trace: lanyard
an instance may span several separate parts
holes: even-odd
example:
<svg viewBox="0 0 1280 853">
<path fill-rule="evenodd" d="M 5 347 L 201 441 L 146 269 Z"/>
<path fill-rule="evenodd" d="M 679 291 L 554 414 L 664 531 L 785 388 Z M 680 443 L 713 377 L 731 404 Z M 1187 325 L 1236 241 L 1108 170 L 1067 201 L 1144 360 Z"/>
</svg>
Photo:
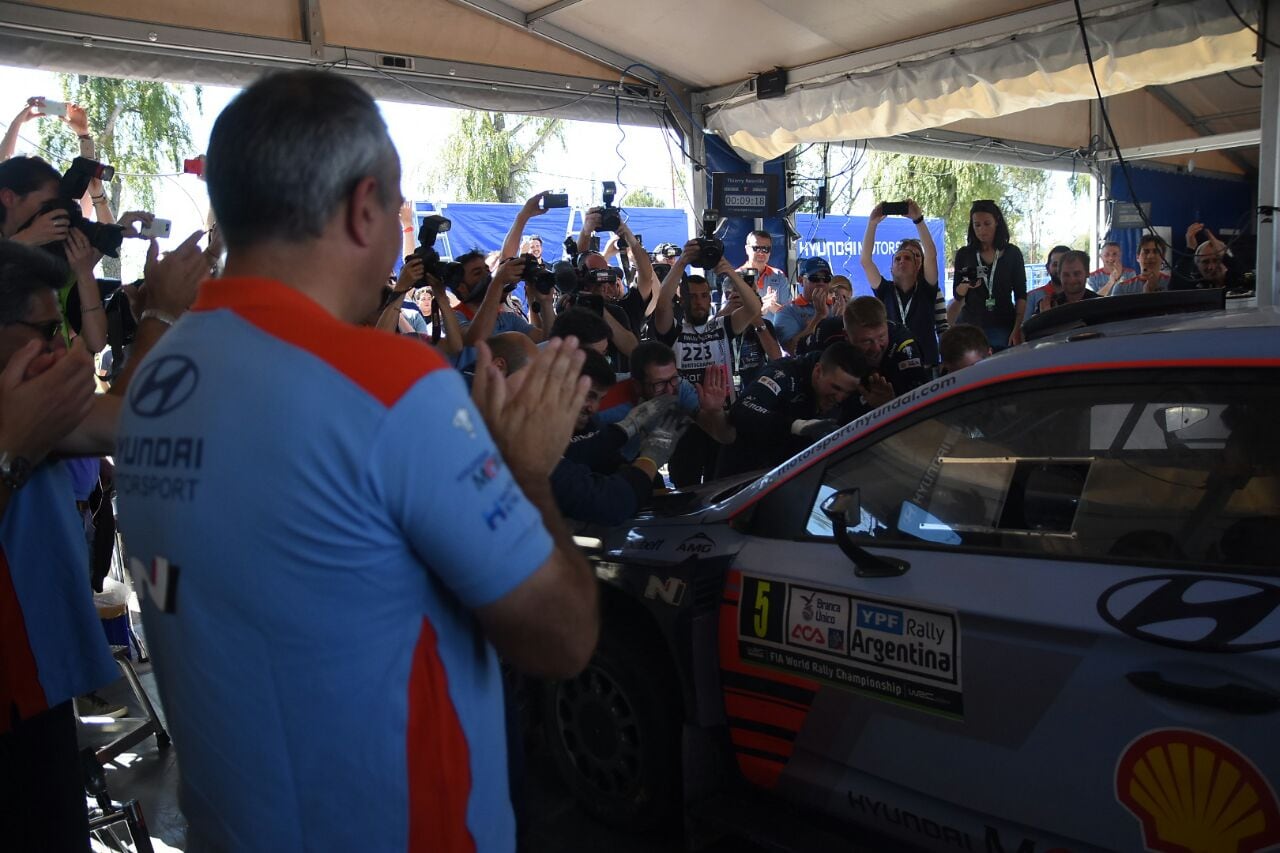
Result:
<svg viewBox="0 0 1280 853">
<path fill-rule="evenodd" d="M 911 296 L 907 301 L 904 308 L 901 296 L 901 292 L 895 284 L 893 286 L 899 309 L 900 319 L 900 323 L 906 325 L 908 321 L 907 316 L 913 302 L 915 294 L 915 288 L 913 288 Z M 918 289 L 919 284 L 915 285 Z"/>
</svg>

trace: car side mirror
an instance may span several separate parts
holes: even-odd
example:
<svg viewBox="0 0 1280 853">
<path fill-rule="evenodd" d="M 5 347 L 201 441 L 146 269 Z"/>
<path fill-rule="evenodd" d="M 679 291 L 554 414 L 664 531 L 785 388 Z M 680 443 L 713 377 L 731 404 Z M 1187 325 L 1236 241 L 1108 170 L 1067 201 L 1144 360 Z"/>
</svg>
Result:
<svg viewBox="0 0 1280 853">
<path fill-rule="evenodd" d="M 1208 418 L 1210 412 L 1207 408 L 1200 406 L 1177 405 L 1161 408 L 1154 413 L 1157 424 L 1166 434 L 1171 434 L 1199 423 Z"/>
<path fill-rule="evenodd" d="M 910 564 L 903 560 L 871 554 L 855 542 L 849 532 L 849 528 L 857 526 L 861 519 L 860 490 L 855 487 L 838 491 L 828 496 L 819 507 L 831 522 L 836 543 L 854 565 L 856 577 L 897 577 L 909 570 Z"/>
</svg>

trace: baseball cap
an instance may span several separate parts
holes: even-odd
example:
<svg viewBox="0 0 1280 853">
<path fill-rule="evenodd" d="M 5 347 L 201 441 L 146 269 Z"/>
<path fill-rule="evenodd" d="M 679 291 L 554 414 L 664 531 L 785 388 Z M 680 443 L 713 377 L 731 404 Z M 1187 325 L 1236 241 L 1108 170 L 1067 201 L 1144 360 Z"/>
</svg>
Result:
<svg viewBox="0 0 1280 853">
<path fill-rule="evenodd" d="M 799 273 L 803 278 L 818 273 L 823 273 L 830 277 L 831 273 L 831 267 L 823 257 L 814 257 L 804 258 L 799 265 Z"/>
<path fill-rule="evenodd" d="M 658 257 L 675 257 L 680 255 L 682 248 L 673 243 L 668 242 L 664 242 L 659 244 L 653 249 L 653 254 Z"/>
</svg>

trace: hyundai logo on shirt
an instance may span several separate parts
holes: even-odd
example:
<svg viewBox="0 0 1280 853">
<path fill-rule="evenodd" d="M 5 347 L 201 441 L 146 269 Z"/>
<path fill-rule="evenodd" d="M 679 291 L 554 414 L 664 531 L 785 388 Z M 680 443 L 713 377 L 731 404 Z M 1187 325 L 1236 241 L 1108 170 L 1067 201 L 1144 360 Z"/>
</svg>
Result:
<svg viewBox="0 0 1280 853">
<path fill-rule="evenodd" d="M 199 371 L 192 359 L 179 355 L 168 355 L 149 362 L 142 367 L 139 375 L 133 381 L 129 396 L 129 404 L 135 414 L 145 418 L 155 418 L 171 413 L 185 403 L 195 391 L 199 381 Z"/>
</svg>

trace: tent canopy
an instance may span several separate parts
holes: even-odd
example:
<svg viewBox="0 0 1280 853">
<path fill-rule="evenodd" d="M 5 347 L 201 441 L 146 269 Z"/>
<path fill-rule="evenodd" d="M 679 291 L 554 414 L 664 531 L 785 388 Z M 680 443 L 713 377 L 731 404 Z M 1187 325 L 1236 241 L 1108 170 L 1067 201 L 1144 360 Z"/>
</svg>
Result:
<svg viewBox="0 0 1280 853">
<path fill-rule="evenodd" d="M 974 137 L 1032 144 L 1048 155 L 1084 151 L 1101 131 L 1088 105 L 1094 94 L 1070 0 L 930 0 L 896 4 L 862 0 L 652 0 L 639 8 L 629 0 L 374 0 L 359 4 L 327 0 L 268 0 L 210 5 L 206 0 L 170 0 L 142 8 L 125 0 L 42 0 L 24 3 L 0 2 L 0 48 L 9 61 L 34 67 L 241 86 L 270 66 L 329 63 L 361 76 L 376 95 L 391 99 L 603 120 L 656 124 L 665 116 L 692 132 L 690 117 L 726 138 L 744 157 L 769 160 L 804 142 L 889 138 L 943 145 Z M 1257 129 L 1261 89 L 1252 67 L 1258 39 L 1234 16 L 1226 0 L 1082 0 L 1100 84 L 1112 99 L 1113 124 L 1123 147 L 1132 148 Z M 1200 154 L 1199 167 L 1245 175 L 1257 166 L 1249 153 Z M 788 68 L 790 82 L 782 98 L 756 99 L 755 76 L 776 67 Z M 1232 0 L 1243 16 L 1256 21 L 1259 0 Z M 659 87 L 651 70 L 661 73 L 669 87 Z M 628 67 L 631 84 L 618 85 Z"/>
</svg>

